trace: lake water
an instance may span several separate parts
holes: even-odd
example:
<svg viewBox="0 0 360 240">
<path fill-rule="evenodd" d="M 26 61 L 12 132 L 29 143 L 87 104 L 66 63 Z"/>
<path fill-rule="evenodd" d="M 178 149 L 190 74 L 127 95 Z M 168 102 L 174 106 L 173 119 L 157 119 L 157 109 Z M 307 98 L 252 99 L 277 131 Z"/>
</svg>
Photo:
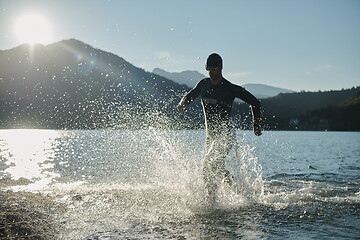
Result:
<svg viewBox="0 0 360 240">
<path fill-rule="evenodd" d="M 221 184 L 215 205 L 205 204 L 202 174 L 202 161 L 204 154 L 204 132 L 200 130 L 182 131 L 169 131 L 149 130 L 139 131 L 101 130 L 78 131 L 36 130 L 0 130 L 0 178 L 7 183 L 2 190 L 37 192 L 50 197 L 63 208 L 57 211 L 55 206 L 50 213 L 59 227 L 58 239 L 277 239 L 360 239 L 360 132 L 265 132 L 260 138 L 247 131 L 237 131 L 237 143 L 227 159 L 227 169 L 233 174 L 235 185 Z"/>
</svg>

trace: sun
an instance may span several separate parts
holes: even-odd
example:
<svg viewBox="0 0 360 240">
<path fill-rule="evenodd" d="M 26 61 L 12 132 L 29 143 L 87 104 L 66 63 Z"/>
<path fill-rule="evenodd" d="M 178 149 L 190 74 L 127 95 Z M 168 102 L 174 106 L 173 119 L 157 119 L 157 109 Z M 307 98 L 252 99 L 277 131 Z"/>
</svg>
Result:
<svg viewBox="0 0 360 240">
<path fill-rule="evenodd" d="M 52 38 L 52 31 L 50 23 L 45 17 L 39 14 L 35 13 L 28 13 L 19 17 L 16 22 L 14 28 L 15 33 L 18 40 L 24 43 L 29 43 L 31 44 L 36 43 L 47 44 L 51 42 Z"/>
</svg>

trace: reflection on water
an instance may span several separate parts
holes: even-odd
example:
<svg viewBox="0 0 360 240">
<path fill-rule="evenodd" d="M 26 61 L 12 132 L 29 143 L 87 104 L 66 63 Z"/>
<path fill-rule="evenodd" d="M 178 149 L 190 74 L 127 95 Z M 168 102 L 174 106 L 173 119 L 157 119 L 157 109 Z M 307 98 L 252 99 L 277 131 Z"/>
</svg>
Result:
<svg viewBox="0 0 360 240">
<path fill-rule="evenodd" d="M 53 161 L 55 157 L 56 145 L 56 139 L 60 137 L 61 133 L 60 131 L 50 130 L 38 130 L 23 129 L 19 130 L 0 130 L 0 159 L 1 164 L 0 166 L 2 171 L 0 177 L 9 177 L 13 180 L 26 179 L 32 181 L 32 184 L 28 185 L 26 189 L 34 189 L 41 188 L 51 183 L 55 177 L 58 177 L 58 174 L 52 171 L 54 165 Z"/>
</svg>

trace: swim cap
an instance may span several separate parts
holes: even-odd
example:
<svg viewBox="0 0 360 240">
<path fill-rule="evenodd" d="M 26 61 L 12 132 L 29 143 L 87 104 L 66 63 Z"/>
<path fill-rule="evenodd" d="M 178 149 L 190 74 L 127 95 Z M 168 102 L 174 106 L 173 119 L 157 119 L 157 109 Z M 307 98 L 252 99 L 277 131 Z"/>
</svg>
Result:
<svg viewBox="0 0 360 240">
<path fill-rule="evenodd" d="M 206 67 L 214 67 L 214 68 L 218 67 L 222 68 L 222 59 L 220 55 L 216 53 L 212 53 L 207 59 L 206 63 Z"/>
</svg>

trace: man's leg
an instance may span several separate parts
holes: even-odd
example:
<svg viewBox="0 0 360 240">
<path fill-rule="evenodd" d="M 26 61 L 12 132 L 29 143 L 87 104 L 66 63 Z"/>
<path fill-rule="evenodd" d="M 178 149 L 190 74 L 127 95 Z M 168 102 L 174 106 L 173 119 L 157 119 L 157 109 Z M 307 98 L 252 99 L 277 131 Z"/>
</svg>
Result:
<svg viewBox="0 0 360 240">
<path fill-rule="evenodd" d="M 228 176 L 229 172 L 225 168 L 225 160 L 233 145 L 234 141 L 234 134 L 228 134 L 223 136 L 209 137 L 206 139 L 207 149 L 207 153 L 204 160 L 204 168 L 203 170 L 205 186 L 210 196 L 211 195 L 215 195 L 218 187 L 219 182 Z"/>
</svg>

